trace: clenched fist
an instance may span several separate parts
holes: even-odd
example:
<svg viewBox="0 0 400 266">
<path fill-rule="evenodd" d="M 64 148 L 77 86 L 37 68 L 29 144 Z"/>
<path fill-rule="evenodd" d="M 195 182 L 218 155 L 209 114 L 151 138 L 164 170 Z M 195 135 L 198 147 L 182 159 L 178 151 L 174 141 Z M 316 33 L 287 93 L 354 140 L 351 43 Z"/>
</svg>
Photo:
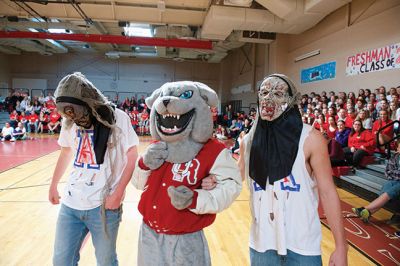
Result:
<svg viewBox="0 0 400 266">
<path fill-rule="evenodd" d="M 181 185 L 182 186 L 176 187 L 172 186 L 168 187 L 168 194 L 171 199 L 171 203 L 176 209 L 181 210 L 185 209 L 191 205 L 193 200 L 194 193 L 192 190 L 185 186 Z"/>
<path fill-rule="evenodd" d="M 167 144 L 164 142 L 160 141 L 160 142 L 153 143 L 148 146 L 147 149 L 143 155 L 143 162 L 146 166 L 152 170 L 154 170 L 160 167 L 164 162 L 168 155 Z"/>
</svg>

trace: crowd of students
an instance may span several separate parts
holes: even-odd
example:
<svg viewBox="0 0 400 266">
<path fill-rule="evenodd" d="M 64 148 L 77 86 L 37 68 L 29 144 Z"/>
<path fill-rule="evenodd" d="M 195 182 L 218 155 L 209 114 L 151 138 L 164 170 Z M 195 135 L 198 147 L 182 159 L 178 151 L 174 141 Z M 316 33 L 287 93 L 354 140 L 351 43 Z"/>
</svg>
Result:
<svg viewBox="0 0 400 266">
<path fill-rule="evenodd" d="M 383 151 L 382 148 L 377 150 L 377 146 L 382 146 L 393 138 L 395 133 L 399 130 L 397 122 L 391 125 L 392 121 L 399 120 L 400 116 L 399 99 L 400 91 L 400 87 L 393 87 L 387 92 L 385 87 L 381 86 L 372 92 L 368 89 L 360 89 L 357 96 L 352 92 L 347 94 L 343 92 L 336 93 L 332 91 L 327 94 L 325 91 L 320 94 L 311 93 L 310 95 L 303 94 L 299 108 L 302 115 L 303 122 L 311 125 L 316 129 L 321 131 L 330 142 L 329 144 L 333 166 L 347 163 L 355 167 L 359 167 L 362 160 L 366 155 L 371 155 L 375 151 Z"/>
<path fill-rule="evenodd" d="M 45 97 L 41 96 L 35 96 L 31 98 L 27 93 L 17 91 L 10 94 L 8 97 L 0 99 L 0 110 L 9 112 L 9 120 L 4 126 L 1 132 L 1 141 L 11 141 L 27 139 L 30 133 L 43 133 L 54 134 L 59 132 L 61 128 L 61 115 L 57 112 L 55 100 L 54 96 L 50 93 Z M 127 98 L 120 103 L 117 98 L 113 100 L 117 107 L 125 111 L 131 119 L 132 126 L 138 135 L 150 135 L 149 124 L 149 111 L 146 105 L 144 95 L 138 101 L 135 97 Z"/>
</svg>

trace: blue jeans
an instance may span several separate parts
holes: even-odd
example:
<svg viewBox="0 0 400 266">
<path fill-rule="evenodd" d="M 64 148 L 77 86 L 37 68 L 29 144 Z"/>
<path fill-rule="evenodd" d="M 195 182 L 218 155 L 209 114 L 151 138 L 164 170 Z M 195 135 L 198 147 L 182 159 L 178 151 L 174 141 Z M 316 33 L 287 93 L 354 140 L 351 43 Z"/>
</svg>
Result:
<svg viewBox="0 0 400 266">
<path fill-rule="evenodd" d="M 54 248 L 53 265 L 58 266 L 77 266 L 80 258 L 80 248 L 85 237 L 90 231 L 92 239 L 92 242 L 95 248 L 95 253 L 98 266 L 105 266 L 118 265 L 116 250 L 116 241 L 122 214 L 122 206 L 116 210 L 106 210 L 106 220 L 108 237 L 105 233 L 104 227 L 102 223 L 101 211 L 101 207 L 85 211 L 69 208 L 62 203 L 57 223 L 56 235 Z"/>
<path fill-rule="evenodd" d="M 301 255 L 290 250 L 287 250 L 287 255 L 285 256 L 278 255 L 276 250 L 268 250 L 262 253 L 250 248 L 250 258 L 251 266 L 269 266 L 267 265 L 275 266 L 279 265 L 284 266 L 318 266 L 322 265 L 322 259 L 320 255 L 316 256 L 307 256 Z"/>
<path fill-rule="evenodd" d="M 395 199 L 400 198 L 400 181 L 398 180 L 387 180 L 385 184 L 383 185 L 381 193 L 387 193 L 390 199 Z"/>
</svg>

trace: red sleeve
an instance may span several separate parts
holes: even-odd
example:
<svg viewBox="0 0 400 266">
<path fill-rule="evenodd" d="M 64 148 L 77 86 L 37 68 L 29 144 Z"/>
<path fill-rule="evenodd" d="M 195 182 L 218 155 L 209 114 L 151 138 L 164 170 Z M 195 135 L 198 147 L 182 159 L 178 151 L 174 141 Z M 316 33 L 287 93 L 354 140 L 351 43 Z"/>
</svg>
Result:
<svg viewBox="0 0 400 266">
<path fill-rule="evenodd" d="M 363 146 L 364 146 L 366 151 L 370 153 L 373 153 L 376 144 L 375 139 L 375 135 L 370 132 L 367 130 L 366 130 L 362 132 L 362 136 Z"/>
<path fill-rule="evenodd" d="M 376 133 L 379 129 L 379 120 L 378 120 L 373 123 L 372 132 L 373 134 L 377 134 Z"/>
<path fill-rule="evenodd" d="M 355 146 L 355 142 L 356 134 L 355 132 L 352 136 L 351 133 L 348 138 L 348 147 L 353 147 Z"/>
</svg>

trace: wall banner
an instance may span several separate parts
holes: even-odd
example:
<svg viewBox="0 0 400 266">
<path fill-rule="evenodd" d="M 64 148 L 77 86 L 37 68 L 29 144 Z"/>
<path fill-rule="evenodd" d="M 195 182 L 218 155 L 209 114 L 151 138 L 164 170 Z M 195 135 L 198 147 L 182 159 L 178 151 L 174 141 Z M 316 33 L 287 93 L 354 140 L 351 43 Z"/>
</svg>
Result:
<svg viewBox="0 0 400 266">
<path fill-rule="evenodd" d="M 400 42 L 395 44 L 389 45 L 371 50 L 359 52 L 359 53 L 352 55 L 347 58 L 346 75 L 349 76 L 379 71 L 387 70 L 391 69 L 400 68 Z"/>
<path fill-rule="evenodd" d="M 336 62 L 329 62 L 324 64 L 323 64 L 313 67 L 301 70 L 301 83 L 308 83 L 317 81 L 330 79 L 334 79 L 336 75 Z"/>
</svg>

